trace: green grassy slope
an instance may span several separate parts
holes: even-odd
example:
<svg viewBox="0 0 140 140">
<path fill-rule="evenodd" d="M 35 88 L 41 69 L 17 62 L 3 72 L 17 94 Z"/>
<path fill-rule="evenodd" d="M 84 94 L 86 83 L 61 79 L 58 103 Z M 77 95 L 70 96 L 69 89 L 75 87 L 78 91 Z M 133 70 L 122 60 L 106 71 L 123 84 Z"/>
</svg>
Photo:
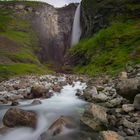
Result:
<svg viewBox="0 0 140 140">
<path fill-rule="evenodd" d="M 33 30 L 31 26 L 30 18 L 23 18 L 30 15 L 25 12 L 21 11 L 23 12 L 18 12 L 14 9 L 7 8 L 7 6 L 4 7 L 6 8 L 0 8 L 0 77 L 9 77 L 9 76 L 26 74 L 35 73 L 44 73 L 47 71 L 47 67 L 41 65 L 35 53 L 38 49 L 38 39 L 36 34 Z M 23 2 L 28 6 L 37 6 L 36 2 Z M 7 4 L 12 2 L 0 2 L 0 4 L 3 3 Z"/>
<path fill-rule="evenodd" d="M 123 70 L 126 64 L 134 65 L 135 64 L 140 63 L 140 21 L 139 17 L 131 18 L 133 12 L 127 13 L 123 12 L 125 13 L 116 16 L 110 17 L 109 16 L 110 20 L 109 25 L 105 28 L 101 29 L 89 38 L 81 40 L 79 44 L 78 44 L 70 50 L 67 56 L 67 59 L 72 66 L 74 67 L 73 69 L 75 73 L 93 75 L 98 75 L 103 73 L 112 74 L 116 74 L 122 70 Z M 126 5 L 128 6 L 129 10 L 134 10 L 139 9 L 140 5 L 130 4 Z M 127 14 L 127 17 L 123 16 Z"/>
<path fill-rule="evenodd" d="M 81 73 L 85 73 L 90 75 L 94 75 L 106 72 L 110 74 L 113 74 L 118 72 L 123 69 L 126 63 L 133 64 L 140 63 L 140 21 L 136 21 L 138 22 L 118 23 L 114 23 L 109 27 L 105 29 L 103 29 L 91 38 L 84 40 L 81 41 L 78 45 L 71 49 L 69 54 L 75 62 L 77 56 L 79 56 L 79 58 L 77 62 L 76 60 L 75 72 Z"/>
</svg>

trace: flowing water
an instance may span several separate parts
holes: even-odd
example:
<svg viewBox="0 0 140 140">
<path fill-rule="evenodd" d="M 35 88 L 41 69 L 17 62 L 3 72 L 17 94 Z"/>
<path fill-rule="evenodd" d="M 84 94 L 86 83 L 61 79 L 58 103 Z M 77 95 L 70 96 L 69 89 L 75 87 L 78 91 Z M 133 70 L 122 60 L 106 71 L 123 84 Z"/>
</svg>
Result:
<svg viewBox="0 0 140 140">
<path fill-rule="evenodd" d="M 72 33 L 72 37 L 71 46 L 72 46 L 76 45 L 79 41 L 81 36 L 81 28 L 80 19 L 80 15 L 81 9 L 80 11 L 81 5 L 82 4 L 79 4 L 76 10 L 74 19 Z"/>
<path fill-rule="evenodd" d="M 75 96 L 75 94 L 77 90 L 78 89 L 82 91 L 83 90 L 86 88 L 86 84 L 84 83 L 78 82 L 74 82 L 74 86 L 68 85 L 64 86 L 60 93 L 55 94 L 53 97 L 48 99 L 42 100 L 42 104 L 40 105 L 30 105 L 32 101 L 32 100 L 21 102 L 19 108 L 26 110 L 34 110 L 38 115 L 38 123 L 36 131 L 29 128 L 16 128 L 11 130 L 7 133 L 4 135 L 0 135 L 0 140 L 38 140 L 40 136 L 43 132 L 46 132 L 50 125 L 57 119 L 61 116 L 71 116 L 78 120 L 79 120 L 82 109 L 87 103 L 79 99 Z M 68 131 L 68 133 L 65 133 L 62 137 L 62 135 L 55 137 L 49 138 L 45 138 L 45 140 L 53 140 L 51 139 L 57 140 L 61 140 L 65 139 L 69 140 L 73 140 L 77 139 L 77 134 L 79 133 L 78 131 L 75 133 Z M 7 105 L 0 110 L 1 117 L 2 119 L 2 114 L 4 114 L 8 107 Z M 81 134 L 80 135 L 82 138 Z"/>
</svg>

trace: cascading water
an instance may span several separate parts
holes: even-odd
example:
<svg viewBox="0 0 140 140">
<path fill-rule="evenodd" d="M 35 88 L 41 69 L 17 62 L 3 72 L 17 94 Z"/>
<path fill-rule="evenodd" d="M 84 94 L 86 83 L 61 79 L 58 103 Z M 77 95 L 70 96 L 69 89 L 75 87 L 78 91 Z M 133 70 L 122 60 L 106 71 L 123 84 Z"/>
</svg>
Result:
<svg viewBox="0 0 140 140">
<path fill-rule="evenodd" d="M 80 18 L 80 14 L 81 4 L 79 4 L 76 10 L 73 24 L 72 35 L 71 46 L 72 46 L 76 45 L 79 41 L 81 36 L 81 31 Z"/>
</svg>

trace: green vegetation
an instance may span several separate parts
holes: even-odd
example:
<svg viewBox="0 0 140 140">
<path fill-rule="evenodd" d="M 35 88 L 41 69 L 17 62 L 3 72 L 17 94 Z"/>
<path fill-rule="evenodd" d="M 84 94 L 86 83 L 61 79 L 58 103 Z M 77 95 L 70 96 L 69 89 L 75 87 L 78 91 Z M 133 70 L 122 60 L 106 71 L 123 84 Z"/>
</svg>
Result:
<svg viewBox="0 0 140 140">
<path fill-rule="evenodd" d="M 5 5 L 5 8 L 1 8 L 0 11 L 0 77 L 8 77 L 16 75 L 31 74 L 42 74 L 51 71 L 49 71 L 47 66 L 42 66 L 38 58 L 35 53 L 38 49 L 38 39 L 36 34 L 32 28 L 30 19 L 28 13 L 28 18 L 26 18 L 26 12 L 18 12 L 13 9 L 7 8 Z M 38 2 L 21 2 L 28 6 L 32 6 L 32 7 L 40 5 Z M 11 1 L 7 2 L 6 1 L 0 2 L 1 3 L 6 3 L 4 4 L 11 3 L 15 3 L 15 1 Z M 4 63 L 3 61 L 4 58 Z"/>
<path fill-rule="evenodd" d="M 47 70 L 48 68 L 44 66 L 41 65 L 39 66 L 32 64 L 27 64 L 19 63 L 15 63 L 17 64 L 12 64 L 6 65 L 0 64 L 0 77 L 7 78 L 13 76 L 17 75 L 15 76 L 30 74 L 41 74 L 52 73 L 52 71 Z"/>
<path fill-rule="evenodd" d="M 90 38 L 88 39 L 83 40 L 77 45 L 71 49 L 68 55 L 68 58 L 73 61 L 71 62 L 75 65 L 74 70 L 76 73 L 92 75 L 97 75 L 103 73 L 111 74 L 115 74 L 122 70 L 127 63 L 132 64 L 140 63 L 140 20 L 135 20 L 137 21 L 128 21 L 124 23 L 120 22 L 116 22 L 111 24 L 108 28 L 100 30 L 100 31 Z M 79 60 L 76 62 L 75 64 L 75 60 Z"/>
</svg>

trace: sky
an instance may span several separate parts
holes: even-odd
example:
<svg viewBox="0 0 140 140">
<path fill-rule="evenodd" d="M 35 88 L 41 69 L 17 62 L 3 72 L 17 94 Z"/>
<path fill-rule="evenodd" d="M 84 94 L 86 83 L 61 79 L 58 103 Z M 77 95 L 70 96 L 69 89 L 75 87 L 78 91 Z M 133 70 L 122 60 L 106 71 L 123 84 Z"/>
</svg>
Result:
<svg viewBox="0 0 140 140">
<path fill-rule="evenodd" d="M 49 4 L 53 5 L 55 7 L 62 7 L 66 4 L 68 4 L 74 2 L 80 2 L 82 0 L 37 0 L 39 1 L 43 1 L 48 3 Z"/>
</svg>

